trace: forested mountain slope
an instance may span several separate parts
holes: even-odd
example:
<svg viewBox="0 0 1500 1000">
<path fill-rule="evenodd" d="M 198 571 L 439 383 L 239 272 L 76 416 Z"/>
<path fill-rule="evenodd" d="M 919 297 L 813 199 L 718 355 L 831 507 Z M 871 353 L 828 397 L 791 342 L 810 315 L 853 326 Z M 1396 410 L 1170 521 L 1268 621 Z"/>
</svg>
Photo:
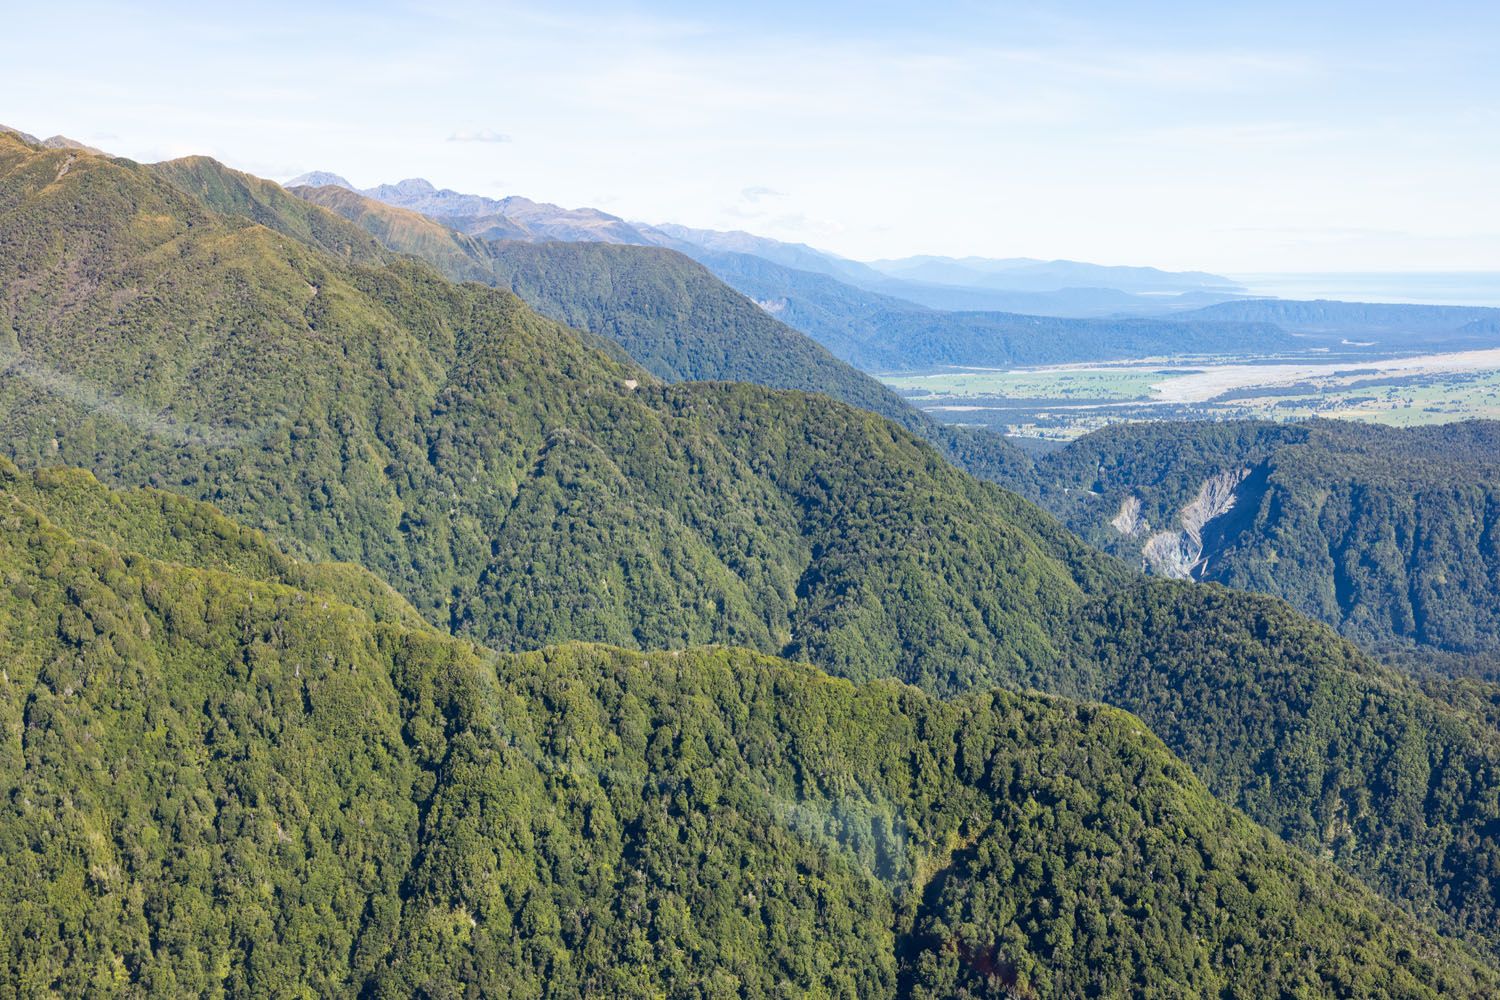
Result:
<svg viewBox="0 0 1500 1000">
<path fill-rule="evenodd" d="M 453 280 L 476 280 L 510 289 L 543 315 L 612 340 L 649 371 L 666 380 L 729 380 L 813 392 L 881 414 L 922 437 L 967 471 L 984 478 L 1011 483 L 1029 483 L 1029 459 L 1002 436 L 989 431 L 941 425 L 870 376 L 841 361 L 813 339 L 779 321 L 713 276 L 707 269 L 673 250 L 606 242 L 531 242 L 478 240 L 414 212 L 384 204 L 341 187 L 293 188 L 298 197 L 333 209 L 372 234 L 389 249 L 424 259 Z"/>
<path fill-rule="evenodd" d="M 899 677 L 945 695 L 995 683 L 1104 697 L 1144 714 L 1212 787 L 1273 828 L 1319 848 L 1411 910 L 1493 947 L 1497 933 L 1497 782 L 1493 731 L 1428 699 L 1283 606 L 1232 593 L 1205 607 L 1192 589 L 1150 589 L 1151 613 L 1114 622 L 1115 649 L 1097 635 L 1131 575 L 1016 495 L 963 475 L 913 436 L 878 416 L 815 396 L 733 384 L 662 385 L 591 337 L 539 317 L 513 296 L 473 284 L 455 286 L 413 260 L 353 262 L 290 234 L 219 213 L 148 167 L 0 142 L 0 260 L 6 371 L 0 379 L 0 439 L 25 465 L 78 464 L 115 483 L 149 484 L 213 502 L 306 554 L 356 560 L 396 586 L 433 625 L 510 650 L 581 638 L 647 649 L 722 642 L 794 657 L 854 678 Z M 1288 672 L 1312 691 L 1354 692 L 1332 713 L 1285 699 Z M 1355 840 L 1320 842 L 1305 814 L 1350 824 Z M 1302 759 L 1326 761 L 1313 803 Z M 1369 776 L 1395 759 L 1402 783 L 1383 786 Z M 1223 717 L 1222 693 L 1231 678 L 1239 697 L 1235 719 Z M 1338 791 L 1364 784 L 1370 794 L 1349 806 Z M 1219 649 L 1244 645 L 1244 660 L 1221 664 Z M 1145 669 L 1131 657 L 1142 649 L 1163 650 Z M 318 231 L 344 224 L 330 212 Z"/>
<path fill-rule="evenodd" d="M 432 622 L 507 649 L 580 638 L 653 648 L 721 640 L 951 687 L 1018 670 L 1033 673 L 1056 654 L 1047 630 L 1085 583 L 1119 572 L 1019 498 L 961 475 L 908 435 L 876 416 L 815 397 L 723 383 L 661 387 L 645 372 L 596 349 L 603 342 L 536 316 L 513 296 L 474 285 L 453 285 L 416 263 L 347 264 L 282 233 L 213 212 L 146 167 L 13 145 L 0 202 L 9 373 L 0 384 L 0 426 L 7 449 L 29 463 L 78 463 L 115 482 L 157 485 L 207 500 L 319 555 L 359 562 L 388 579 Z"/>
<path fill-rule="evenodd" d="M 1327 300 L 1299 301 L 1275 299 L 1249 299 L 1216 304 L 1182 314 L 1184 319 L 1244 322 L 1270 322 L 1308 337 L 1320 338 L 1331 344 L 1347 344 L 1346 335 L 1372 339 L 1376 348 L 1399 350 L 1460 350 L 1495 346 L 1500 335 L 1500 308 L 1348 302 Z"/>
<path fill-rule="evenodd" d="M 780 319 L 814 338 L 842 359 L 865 371 L 894 371 L 950 365 L 998 366 L 1030 365 L 1196 353 L 1294 350 L 1305 346 L 1275 324 L 1205 316 L 1191 320 L 1178 318 L 1070 318 L 986 309 L 979 300 L 958 312 L 927 308 L 895 296 L 861 288 L 825 274 L 797 270 L 750 255 L 704 251 L 694 255 L 727 284 L 759 302 Z M 1069 290 L 1070 308 L 1089 312 L 1127 310 L 1132 304 L 1111 291 Z M 1014 307 L 1026 306 L 1025 293 L 1015 293 Z M 946 295 L 967 294 L 955 289 Z"/>
<path fill-rule="evenodd" d="M 1409 429 L 1320 421 L 1293 425 L 1250 423 L 1160 423 L 1117 427 L 1092 434 L 1040 460 L 1036 471 L 1048 505 L 1074 529 L 1102 547 L 1167 571 L 1277 595 L 1368 646 L 1408 644 L 1461 653 L 1500 651 L 1500 424 L 1482 421 Z"/>
<path fill-rule="evenodd" d="M 428 627 L 414 609 L 385 582 L 358 565 L 293 558 L 261 532 L 238 525 L 211 505 L 155 489 L 106 489 L 87 471 L 51 465 L 24 472 L 0 456 L 0 490 L 63 531 L 112 548 L 150 553 L 154 558 L 206 570 L 224 572 L 258 582 L 283 585 L 335 599 L 360 609 L 375 621 L 399 623 L 412 628 Z"/>
<path fill-rule="evenodd" d="M 96 543 L 66 532 L 28 502 L 52 488 L 9 472 L 1 484 L 0 703 L 0 992 L 5 995 L 440 996 L 867 996 L 1205 994 L 1480 998 L 1500 989 L 1500 974 L 1461 945 L 1438 937 L 1332 868 L 1288 847 L 1217 800 L 1134 719 L 1112 709 L 994 691 L 944 702 L 887 681 L 858 686 L 740 650 L 694 650 L 647 655 L 581 645 L 507 657 L 369 616 L 331 597 Z M 172 553 L 217 551 L 223 531 L 213 515 L 168 505 Z M 111 499 L 84 476 L 63 472 L 76 507 L 140 507 L 143 495 Z"/>
</svg>

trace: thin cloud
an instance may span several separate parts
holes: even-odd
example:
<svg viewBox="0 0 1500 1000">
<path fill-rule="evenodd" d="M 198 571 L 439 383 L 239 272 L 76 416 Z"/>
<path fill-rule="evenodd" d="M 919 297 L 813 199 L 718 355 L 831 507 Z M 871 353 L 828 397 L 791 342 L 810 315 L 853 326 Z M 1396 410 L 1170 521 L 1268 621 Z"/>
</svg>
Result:
<svg viewBox="0 0 1500 1000">
<path fill-rule="evenodd" d="M 447 142 L 492 143 L 508 143 L 513 140 L 510 135 L 491 129 L 478 129 L 474 130 L 461 130 L 453 133 L 447 138 Z"/>
<path fill-rule="evenodd" d="M 785 197 L 786 193 L 776 189 L 764 186 L 751 186 L 743 189 L 741 195 L 744 200 L 751 203 L 758 203 L 764 199 Z"/>
</svg>

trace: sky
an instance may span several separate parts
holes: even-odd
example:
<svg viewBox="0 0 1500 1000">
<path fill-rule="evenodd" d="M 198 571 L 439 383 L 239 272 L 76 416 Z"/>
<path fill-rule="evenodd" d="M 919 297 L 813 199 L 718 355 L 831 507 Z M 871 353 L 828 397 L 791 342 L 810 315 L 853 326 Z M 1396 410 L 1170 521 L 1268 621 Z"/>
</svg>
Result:
<svg viewBox="0 0 1500 1000">
<path fill-rule="evenodd" d="M 276 181 L 316 168 L 337 172 L 362 187 L 416 175 L 461 191 L 593 206 L 629 219 L 748 231 L 867 259 L 919 254 L 1060 258 L 1235 273 L 1500 270 L 1500 3 L 1444 3 L 793 3 L 388 3 L 8 4 L 0 122 L 42 136 L 61 133 L 144 162 L 199 152 Z"/>
</svg>

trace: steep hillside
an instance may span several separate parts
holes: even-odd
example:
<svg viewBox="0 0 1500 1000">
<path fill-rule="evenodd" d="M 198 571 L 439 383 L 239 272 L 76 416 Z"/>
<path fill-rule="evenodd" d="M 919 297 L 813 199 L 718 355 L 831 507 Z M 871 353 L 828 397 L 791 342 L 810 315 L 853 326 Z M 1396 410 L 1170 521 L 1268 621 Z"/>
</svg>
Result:
<svg viewBox="0 0 1500 1000">
<path fill-rule="evenodd" d="M 149 169 L 215 212 L 243 218 L 319 248 L 343 260 L 360 263 L 377 264 L 389 262 L 394 256 L 385 251 L 377 239 L 293 199 L 287 198 L 284 190 L 274 183 L 239 171 L 230 170 L 209 157 L 194 156 L 153 164 Z"/>
<path fill-rule="evenodd" d="M 473 278 L 470 262 L 456 259 L 450 247 L 435 247 L 425 238 L 405 248 L 396 241 L 413 227 L 380 221 L 390 213 L 356 201 L 361 197 L 385 207 L 418 212 L 463 234 L 489 241 L 557 241 L 671 248 L 699 260 L 718 277 L 842 359 L 868 372 L 945 365 L 1035 364 L 1235 349 L 1274 351 L 1306 347 L 1272 323 L 1202 317 L 1194 320 L 1124 318 L 1187 308 L 1209 292 L 1187 291 L 1178 302 L 1127 293 L 1112 287 L 1056 287 L 1056 280 L 1119 274 L 1120 283 L 1153 287 L 1162 283 L 1218 282 L 1214 275 L 1172 275 L 1149 268 L 1105 268 L 1073 262 L 1024 262 L 1010 274 L 1015 288 L 984 287 L 984 281 L 961 285 L 911 281 L 805 247 L 752 236 L 671 226 L 641 227 L 593 209 L 568 210 L 519 198 L 493 199 L 433 188 L 427 181 L 411 180 L 354 193 L 345 185 L 317 187 L 292 184 L 298 194 L 363 222 L 391 248 L 418 254 L 454 278 Z M 550 316 L 557 301 L 516 292 Z M 569 266 L 597 271 L 600 258 L 585 263 L 574 259 Z M 671 347 L 671 337 L 652 336 L 656 351 Z M 568 310 L 581 314 L 587 307 L 568 301 Z M 632 259 L 622 248 L 614 261 Z M 1049 290 L 1030 290 L 1040 282 Z"/>
<path fill-rule="evenodd" d="M 1403 430 L 1337 421 L 1293 425 L 1163 423 L 1114 428 L 1092 434 L 1040 460 L 1037 471 L 1049 505 L 1076 530 L 1103 547 L 1163 572 L 1274 594 L 1368 646 L 1408 644 L 1459 653 L 1500 652 L 1500 423 L 1478 422 Z M 1217 507 L 1198 512 L 1217 482 L 1225 484 Z"/>
<path fill-rule="evenodd" d="M 940 996 L 964 990 L 1050 997 L 1137 993 L 1480 998 L 1500 988 L 1500 974 L 1460 945 L 1435 936 L 1332 869 L 1286 846 L 1217 801 L 1131 717 L 1109 709 L 1001 692 L 942 702 L 887 682 L 858 687 L 742 651 L 699 650 L 647 656 L 585 645 L 500 657 L 429 632 L 379 624 L 335 599 L 78 540 L 2 486 L 0 699 L 0 958 L 6 995 L 329 995 L 722 996 L 809 993 L 833 997 Z"/>
<path fill-rule="evenodd" d="M 600 341 L 538 317 L 512 296 L 472 285 L 454 286 L 417 264 L 352 265 L 234 216 L 218 216 L 149 169 L 95 157 L 77 160 L 16 146 L 5 175 L 0 227 L 10 250 L 0 264 L 11 343 L 0 391 L 0 426 L 7 449 L 29 463 L 77 463 L 116 483 L 157 485 L 211 501 L 311 553 L 362 563 L 392 582 L 432 622 L 507 649 L 577 638 L 656 648 L 719 640 L 953 687 L 1019 669 L 1032 673 L 1056 654 L 1045 623 L 1063 613 L 1083 582 L 1116 573 L 1031 506 L 961 475 L 907 434 L 875 416 L 814 397 L 725 384 L 667 387 L 596 349 Z"/>
<path fill-rule="evenodd" d="M 898 677 L 946 695 L 997 682 L 1061 692 L 1119 691 L 1120 707 L 1149 711 L 1163 699 L 1181 699 L 1182 710 L 1151 719 L 1218 793 L 1244 801 L 1255 819 L 1297 835 L 1308 784 L 1264 726 L 1236 741 L 1233 768 L 1215 750 L 1227 725 L 1217 700 L 1228 675 L 1186 629 L 1262 646 L 1266 655 L 1245 660 L 1246 716 L 1275 721 L 1288 711 L 1275 680 L 1292 665 L 1315 690 L 1352 687 L 1383 721 L 1376 743 L 1429 760 L 1409 781 L 1434 790 L 1407 812 L 1360 811 L 1361 850 L 1333 852 L 1339 862 L 1414 911 L 1492 947 L 1496 944 L 1500 804 L 1491 739 L 1416 691 L 1389 686 L 1385 673 L 1350 649 L 1331 660 L 1297 656 L 1306 644 L 1343 645 L 1292 615 L 1254 615 L 1255 599 L 1236 594 L 1200 615 L 1190 591 L 1155 591 L 1166 611 L 1113 629 L 1125 652 L 1114 656 L 1095 639 L 1099 618 L 1129 576 L 1016 495 L 963 475 L 910 434 L 875 415 L 814 396 L 725 383 L 665 386 L 601 349 L 606 342 L 539 317 L 513 296 L 473 284 L 455 286 L 417 262 L 352 263 L 275 230 L 215 212 L 155 171 L 124 162 L 0 142 L 0 288 L 4 288 L 5 374 L 0 380 L 0 440 L 27 464 L 78 464 L 115 483 L 150 484 L 215 503 L 303 553 L 355 560 L 394 584 L 433 625 L 513 651 L 581 638 L 648 649 L 722 642 L 795 657 L 856 679 Z M 1287 753 L 1318 753 L 1332 788 L 1350 787 L 1368 773 L 1356 715 L 1336 715 Z M 1176 677 L 1156 675 L 1146 691 L 1124 683 L 1131 649 L 1181 649 Z M 1253 774 L 1261 794 L 1240 797 L 1242 773 Z"/>
<path fill-rule="evenodd" d="M 1365 654 L 1274 599 L 1207 586 L 1156 580 L 1116 591 L 1079 610 L 1070 669 L 1058 670 L 1053 689 L 1129 708 L 1189 762 L 1214 792 L 1310 853 L 1329 858 L 1448 931 L 1500 945 L 1500 843 L 1495 834 L 1500 816 L 1500 728 L 1450 691 L 1423 692 L 1412 679 L 1373 664 Z"/>
<path fill-rule="evenodd" d="M 839 361 L 812 340 L 778 322 L 683 255 L 664 249 L 600 244 L 503 244 L 493 247 L 495 278 L 539 311 L 569 325 L 615 339 L 646 368 L 670 381 L 716 378 L 819 392 L 914 426 L 919 416 L 888 388 Z"/>
<path fill-rule="evenodd" d="M 363 568 L 352 564 L 308 561 L 290 556 L 262 533 L 239 525 L 210 505 L 154 489 L 110 490 L 84 470 L 53 466 L 24 471 L 0 457 L 0 491 L 74 537 L 121 550 L 147 552 L 155 558 L 200 569 L 222 572 L 263 583 L 278 584 L 337 600 L 360 609 L 374 621 L 398 623 L 411 628 L 428 627 L 416 611 L 387 584 Z"/>
<path fill-rule="evenodd" d="M 1028 482 L 1030 460 L 1002 436 L 988 431 L 943 426 L 915 409 L 876 380 L 841 361 L 814 340 L 776 320 L 685 256 L 670 250 L 602 242 L 542 243 L 478 240 L 422 216 L 337 187 L 292 189 L 297 196 L 330 208 L 371 233 L 389 249 L 423 258 L 453 280 L 478 280 L 510 289 L 543 315 L 613 340 L 655 375 L 666 380 L 729 380 L 818 393 L 886 416 L 931 443 L 962 468 L 980 477 L 1019 485 Z"/>
</svg>

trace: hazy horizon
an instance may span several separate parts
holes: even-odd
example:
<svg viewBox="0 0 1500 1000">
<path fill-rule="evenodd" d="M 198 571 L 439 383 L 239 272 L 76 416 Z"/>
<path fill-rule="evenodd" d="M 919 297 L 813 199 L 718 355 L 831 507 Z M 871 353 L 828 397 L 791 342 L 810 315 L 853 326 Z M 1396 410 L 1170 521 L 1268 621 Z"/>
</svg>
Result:
<svg viewBox="0 0 1500 1000">
<path fill-rule="evenodd" d="M 60 133 L 142 161 L 200 152 L 275 180 L 316 169 L 337 172 L 361 187 L 418 175 L 455 190 L 598 208 L 626 218 L 746 232 L 823 248 L 857 260 L 917 255 L 1055 258 L 1229 273 L 1500 272 L 1500 75 L 1491 56 L 1500 14 L 1492 5 L 1273 4 L 1237 11 L 1147 5 L 939 4 L 919 12 L 902 5 L 757 6 L 663 2 L 538 7 L 452 3 L 290 4 L 221 12 L 181 3 L 154 4 L 154 18 L 100 4 L 11 11 L 13 76 L 41 81 L 0 101 L 0 122 L 42 135 Z"/>
</svg>

